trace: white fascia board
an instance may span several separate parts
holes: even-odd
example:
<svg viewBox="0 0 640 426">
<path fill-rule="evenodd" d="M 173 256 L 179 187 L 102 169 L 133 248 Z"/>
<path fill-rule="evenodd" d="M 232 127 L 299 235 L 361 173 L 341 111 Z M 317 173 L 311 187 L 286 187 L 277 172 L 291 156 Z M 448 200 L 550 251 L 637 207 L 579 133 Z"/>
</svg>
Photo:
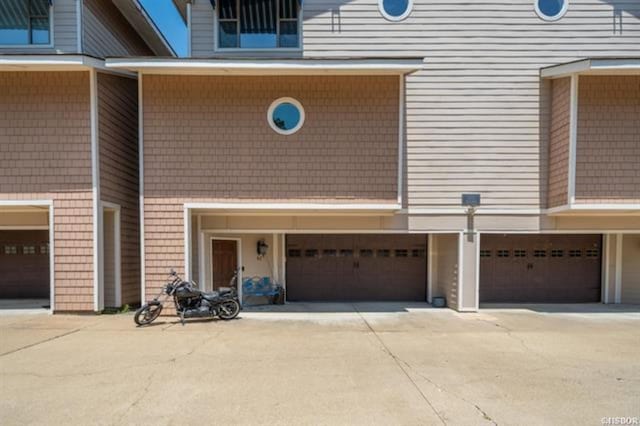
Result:
<svg viewBox="0 0 640 426">
<path fill-rule="evenodd" d="M 84 71 L 94 69 L 129 76 L 135 76 L 135 73 L 124 70 L 119 70 L 107 69 L 105 65 L 105 61 L 101 59 L 84 55 L 4 55 L 0 54 L 0 71 Z"/>
<path fill-rule="evenodd" d="M 478 207 L 474 214 L 477 215 L 538 215 L 544 212 L 540 209 L 533 208 L 513 209 L 508 209 L 486 208 Z M 467 209 L 463 207 L 452 208 L 408 208 L 408 214 L 413 215 L 467 215 Z"/>
<path fill-rule="evenodd" d="M 53 200 L 44 200 L 40 199 L 32 200 L 24 199 L 14 200 L 7 199 L 0 200 L 0 206 L 53 206 Z"/>
<path fill-rule="evenodd" d="M 237 211 L 246 212 L 250 211 L 263 212 L 294 212 L 298 211 L 337 212 L 395 212 L 401 209 L 400 204 L 360 204 L 354 203 L 350 204 L 310 203 L 185 203 L 185 208 L 190 209 L 215 210 L 232 212 Z"/>
<path fill-rule="evenodd" d="M 588 214 L 588 213 L 611 214 L 629 214 L 633 215 L 637 214 L 640 215 L 640 204 L 635 204 L 631 203 L 627 204 L 605 203 L 589 204 L 579 204 L 573 203 L 571 204 L 565 205 L 547 209 L 545 213 L 549 215 L 554 215 L 578 213 Z"/>
<path fill-rule="evenodd" d="M 354 59 L 314 60 L 310 59 L 294 60 L 259 59 L 251 60 L 221 59 L 187 59 L 181 60 L 145 58 L 107 58 L 106 63 L 107 68 L 140 71 L 150 74 L 180 74 L 243 75 L 314 74 L 382 74 L 395 75 L 412 73 L 422 68 L 423 61 L 414 59 Z"/>
<path fill-rule="evenodd" d="M 574 74 L 611 74 L 628 73 L 635 74 L 640 73 L 640 58 L 595 58 L 593 59 L 587 59 L 559 65 L 548 67 L 541 69 L 540 74 L 542 78 L 559 78 L 568 76 Z"/>
<path fill-rule="evenodd" d="M 8 66 L 21 67 L 37 66 L 50 67 L 69 67 L 84 68 L 104 66 L 104 61 L 96 58 L 83 55 L 0 55 L 0 67 Z"/>
</svg>

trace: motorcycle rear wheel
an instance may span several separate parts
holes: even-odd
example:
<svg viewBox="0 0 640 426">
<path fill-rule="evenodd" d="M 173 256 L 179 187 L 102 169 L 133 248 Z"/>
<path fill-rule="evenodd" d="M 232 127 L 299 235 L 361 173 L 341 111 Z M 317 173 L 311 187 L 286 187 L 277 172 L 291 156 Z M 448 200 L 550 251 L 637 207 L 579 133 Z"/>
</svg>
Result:
<svg viewBox="0 0 640 426">
<path fill-rule="evenodd" d="M 225 320 L 229 320 L 233 319 L 237 317 L 240 311 L 240 305 L 236 300 L 232 299 L 228 299 L 220 304 L 218 314 L 221 319 Z"/>
<path fill-rule="evenodd" d="M 141 307 L 135 312 L 134 321 L 138 326 L 142 326 L 147 325 L 151 323 L 156 319 L 157 319 L 161 312 L 163 307 L 159 304 L 146 304 Z"/>
</svg>

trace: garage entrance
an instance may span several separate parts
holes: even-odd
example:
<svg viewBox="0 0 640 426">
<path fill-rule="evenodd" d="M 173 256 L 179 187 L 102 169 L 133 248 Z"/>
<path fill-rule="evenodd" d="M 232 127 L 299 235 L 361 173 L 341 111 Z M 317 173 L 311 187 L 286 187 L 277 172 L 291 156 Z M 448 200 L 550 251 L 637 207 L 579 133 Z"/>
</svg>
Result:
<svg viewBox="0 0 640 426">
<path fill-rule="evenodd" d="M 480 241 L 480 302 L 511 303 L 578 303 L 599 302 L 601 298 L 601 235 L 504 235 L 482 234 Z"/>
<path fill-rule="evenodd" d="M 426 301 L 427 241 L 427 235 L 384 235 L 348 234 L 314 235 L 286 235 L 286 266 L 287 300 L 292 301 Z"/>
<path fill-rule="evenodd" d="M 49 305 L 50 289 L 49 260 L 49 230 L 0 230 L 0 273 L 2 277 L 0 281 L 0 299 L 42 299 L 43 303 Z"/>
</svg>

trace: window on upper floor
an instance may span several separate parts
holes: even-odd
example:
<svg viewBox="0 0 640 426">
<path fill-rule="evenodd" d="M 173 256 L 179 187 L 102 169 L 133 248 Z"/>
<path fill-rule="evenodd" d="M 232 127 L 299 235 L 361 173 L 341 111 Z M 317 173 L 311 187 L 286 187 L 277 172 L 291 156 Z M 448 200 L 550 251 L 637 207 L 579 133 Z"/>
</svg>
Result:
<svg viewBox="0 0 640 426">
<path fill-rule="evenodd" d="M 534 0 L 534 4 L 535 10 L 539 17 L 547 21 L 555 21 L 563 17 L 566 12 L 567 12 L 569 0 Z"/>
<path fill-rule="evenodd" d="M 271 49 L 296 49 L 300 47 L 299 37 L 300 29 L 300 0 L 219 0 L 217 10 L 217 48 L 222 49 L 246 49 L 250 50 Z"/>
<path fill-rule="evenodd" d="M 49 0 L 0 0 L 0 45 L 10 46 L 37 45 L 46 45 L 50 44 L 51 37 L 50 22 L 50 16 L 51 8 Z"/>
<path fill-rule="evenodd" d="M 378 0 L 378 5 L 380 12 L 385 19 L 392 21 L 401 21 L 408 17 L 412 10 L 413 4 L 413 0 Z"/>
</svg>

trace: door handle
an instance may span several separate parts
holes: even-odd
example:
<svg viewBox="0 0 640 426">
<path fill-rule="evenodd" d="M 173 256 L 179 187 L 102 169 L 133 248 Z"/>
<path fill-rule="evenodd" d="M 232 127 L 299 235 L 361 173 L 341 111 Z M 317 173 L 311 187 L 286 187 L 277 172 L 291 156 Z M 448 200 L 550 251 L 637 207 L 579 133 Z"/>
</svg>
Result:
<svg viewBox="0 0 640 426">
<path fill-rule="evenodd" d="M 527 266 L 527 270 L 529 270 L 533 269 L 533 265 L 532 263 L 528 263 Z"/>
</svg>

